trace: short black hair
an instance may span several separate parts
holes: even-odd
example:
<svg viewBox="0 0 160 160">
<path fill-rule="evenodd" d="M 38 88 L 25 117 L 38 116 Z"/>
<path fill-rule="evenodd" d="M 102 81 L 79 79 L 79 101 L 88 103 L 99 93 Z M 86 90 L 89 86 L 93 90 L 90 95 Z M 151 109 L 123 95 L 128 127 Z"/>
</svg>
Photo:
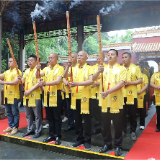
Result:
<svg viewBox="0 0 160 160">
<path fill-rule="evenodd" d="M 17 63 L 18 65 L 18 60 L 15 58 L 14 58 Z M 9 59 L 11 58 L 14 59 L 12 57 L 9 57 Z"/>
<path fill-rule="evenodd" d="M 107 52 L 111 51 L 115 51 L 117 56 L 118 56 L 118 51 L 114 49 L 111 49 Z"/>
<path fill-rule="evenodd" d="M 37 60 L 37 56 L 33 54 L 31 55 L 27 58 L 31 58 L 31 57 L 35 59 L 36 62 Z"/>
<path fill-rule="evenodd" d="M 124 54 L 128 54 L 130 58 L 131 56 L 132 58 L 131 53 L 128 52 L 124 52 L 122 55 L 123 57 Z"/>
</svg>

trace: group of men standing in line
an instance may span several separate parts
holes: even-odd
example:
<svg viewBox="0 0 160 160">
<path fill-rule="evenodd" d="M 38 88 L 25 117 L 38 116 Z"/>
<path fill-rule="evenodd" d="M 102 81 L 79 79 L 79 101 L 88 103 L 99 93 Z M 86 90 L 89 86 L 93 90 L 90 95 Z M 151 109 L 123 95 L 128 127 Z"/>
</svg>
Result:
<svg viewBox="0 0 160 160">
<path fill-rule="evenodd" d="M 86 61 L 88 57 L 86 51 L 81 51 L 77 54 L 73 52 L 72 57 L 64 68 L 57 63 L 58 59 L 58 55 L 52 52 L 49 56 L 49 66 L 48 66 L 41 70 L 41 66 L 37 64 L 37 57 L 34 55 L 30 55 L 27 62 L 29 67 L 22 76 L 21 70 L 18 76 L 13 59 L 9 57 L 9 67 L 11 68 L 0 75 L 0 84 L 4 84 L 4 89 L 5 105 L 8 117 L 9 127 L 2 132 L 9 132 L 13 135 L 17 133 L 19 125 L 19 118 L 18 101 L 20 97 L 19 88 L 19 81 L 25 84 L 25 88 L 23 100 L 23 104 L 25 109 L 27 122 L 28 125 L 27 130 L 23 137 L 34 134 L 33 138 L 39 138 L 42 130 L 41 101 L 42 90 L 44 92 L 43 103 L 46 110 L 46 117 L 49 124 L 49 136 L 42 142 L 48 142 L 55 140 L 56 145 L 61 145 L 61 126 L 62 122 L 61 118 L 62 102 L 62 90 L 65 89 L 65 95 L 67 100 L 68 112 L 68 123 L 70 126 L 65 130 L 69 130 L 75 127 L 76 141 L 72 146 L 77 147 L 84 143 L 85 149 L 91 149 L 91 144 L 92 126 L 91 119 L 94 118 L 93 134 L 102 133 L 104 145 L 99 152 L 104 153 L 112 148 L 111 121 L 112 119 L 115 130 L 115 137 L 114 141 L 115 149 L 115 156 L 121 156 L 122 140 L 127 132 L 127 114 L 129 115 L 131 139 L 136 140 L 137 117 L 136 119 L 137 107 L 140 112 L 140 129 L 144 129 L 145 125 L 145 121 L 146 91 L 148 87 L 148 78 L 143 72 L 143 67 L 141 63 L 137 66 L 131 62 L 131 54 L 127 52 L 123 53 L 122 57 L 123 65 L 117 64 L 118 52 L 112 48 L 106 55 L 107 56 L 108 64 L 100 65 L 100 58 L 98 54 L 97 59 L 97 64 L 93 66 L 88 65 Z M 157 131 L 160 131 L 160 98 L 160 73 L 154 73 L 151 79 L 151 85 L 155 90 L 155 97 L 157 109 Z M 84 120 L 84 125 L 82 125 L 82 120 Z M 35 121 L 35 129 L 33 121 Z"/>
</svg>

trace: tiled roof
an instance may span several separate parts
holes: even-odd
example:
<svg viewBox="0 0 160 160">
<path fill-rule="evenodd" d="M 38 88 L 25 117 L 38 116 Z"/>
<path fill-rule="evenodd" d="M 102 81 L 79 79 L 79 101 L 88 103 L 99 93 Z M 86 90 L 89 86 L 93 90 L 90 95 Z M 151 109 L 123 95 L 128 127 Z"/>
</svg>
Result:
<svg viewBox="0 0 160 160">
<path fill-rule="evenodd" d="M 158 43 L 134 43 L 131 48 L 132 52 L 151 52 L 160 51 L 160 43 L 156 42 Z"/>
<path fill-rule="evenodd" d="M 123 43 L 113 43 L 102 46 L 102 48 L 107 48 L 116 47 L 127 46 L 131 46 L 133 44 L 130 42 L 127 42 Z"/>
<path fill-rule="evenodd" d="M 132 35 L 143 34 L 155 33 L 159 33 L 160 31 L 160 30 L 152 30 L 148 31 L 146 30 L 144 31 L 139 31 L 132 33 Z"/>
</svg>

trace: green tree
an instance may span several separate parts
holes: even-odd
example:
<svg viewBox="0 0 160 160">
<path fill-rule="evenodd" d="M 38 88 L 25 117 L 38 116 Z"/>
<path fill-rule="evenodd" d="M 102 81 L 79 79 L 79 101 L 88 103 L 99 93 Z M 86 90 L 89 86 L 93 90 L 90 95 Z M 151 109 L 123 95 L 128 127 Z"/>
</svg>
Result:
<svg viewBox="0 0 160 160">
<path fill-rule="evenodd" d="M 87 38 L 84 42 L 84 50 L 90 55 L 91 54 L 95 54 L 99 53 L 99 47 L 97 42 L 95 38 L 91 36 Z"/>
</svg>

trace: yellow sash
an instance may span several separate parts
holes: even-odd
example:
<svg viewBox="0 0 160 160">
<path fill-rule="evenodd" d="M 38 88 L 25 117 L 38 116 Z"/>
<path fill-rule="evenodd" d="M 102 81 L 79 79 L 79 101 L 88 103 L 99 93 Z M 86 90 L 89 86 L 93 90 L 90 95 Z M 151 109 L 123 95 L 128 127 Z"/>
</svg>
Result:
<svg viewBox="0 0 160 160">
<path fill-rule="evenodd" d="M 64 100 L 65 99 L 64 94 L 65 93 L 61 92 L 62 100 Z"/>
<path fill-rule="evenodd" d="M 85 87 L 83 87 L 81 91 L 81 114 L 89 114 L 89 86 Z"/>
<path fill-rule="evenodd" d="M 57 107 L 57 85 L 53 85 L 55 86 L 50 86 L 50 92 L 49 103 L 49 107 Z"/>
<path fill-rule="evenodd" d="M 28 107 L 36 107 L 36 99 L 35 94 L 31 93 L 29 96 Z"/>
<path fill-rule="evenodd" d="M 156 90 L 155 93 L 155 104 L 156 106 L 160 106 L 160 91 L 158 90 Z"/>
<path fill-rule="evenodd" d="M 45 86 L 44 89 L 44 105 L 43 103 L 44 107 L 47 107 L 47 94 L 48 90 L 47 87 L 49 86 Z"/>
<path fill-rule="evenodd" d="M 76 91 L 77 87 L 72 87 L 71 96 L 71 109 L 76 110 Z"/>
<path fill-rule="evenodd" d="M 66 98 L 69 98 L 69 92 L 70 86 L 65 86 Z"/>
<path fill-rule="evenodd" d="M 96 86 L 92 85 L 90 86 L 91 88 L 91 97 L 92 99 L 96 99 L 96 88 L 97 90 Z"/>
<path fill-rule="evenodd" d="M 134 93 L 133 86 L 128 86 L 126 87 L 127 91 L 127 100 L 126 104 L 128 104 L 131 105 L 129 104 L 133 105 L 134 103 Z"/>
<path fill-rule="evenodd" d="M 144 100 L 144 95 L 140 95 L 142 94 L 138 95 L 138 108 L 144 108 L 143 104 Z"/>
<path fill-rule="evenodd" d="M 119 110 L 120 102 L 118 94 L 117 94 L 113 92 L 112 94 L 111 92 L 111 102 L 110 113 L 119 113 L 120 111 Z"/>
<path fill-rule="evenodd" d="M 155 96 L 155 104 L 156 106 L 160 106 L 160 90 L 157 89 L 156 88 L 154 92 Z M 156 85 L 159 86 L 160 86 L 160 79 L 158 78 Z"/>
</svg>

